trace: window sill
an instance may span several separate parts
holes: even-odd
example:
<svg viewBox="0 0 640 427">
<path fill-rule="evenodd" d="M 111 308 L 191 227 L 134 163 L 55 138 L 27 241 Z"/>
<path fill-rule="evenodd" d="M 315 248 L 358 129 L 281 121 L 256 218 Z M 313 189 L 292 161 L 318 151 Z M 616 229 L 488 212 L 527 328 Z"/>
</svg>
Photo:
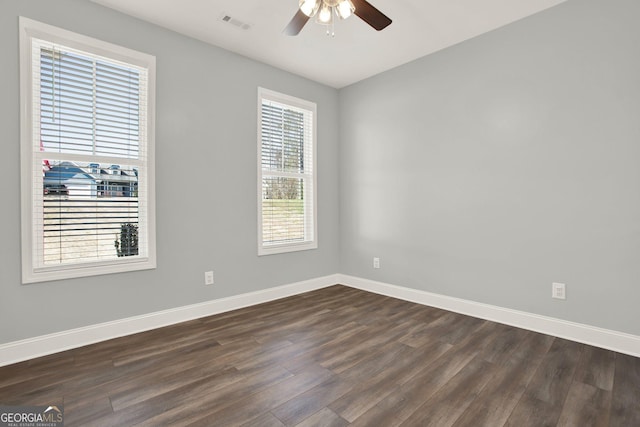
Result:
<svg viewBox="0 0 640 427">
<path fill-rule="evenodd" d="M 317 249 L 318 245 L 316 240 L 312 242 L 307 242 L 296 244 L 287 244 L 264 246 L 259 246 L 258 252 L 258 256 L 274 255 L 276 254 L 294 252 Z"/>
<path fill-rule="evenodd" d="M 138 258 L 125 261 L 118 259 L 118 264 L 105 262 L 101 263 L 91 263 L 78 265 L 47 267 L 27 271 L 23 271 L 22 280 L 22 284 L 26 284 L 68 279 L 94 276 L 134 271 L 156 269 L 156 264 L 155 259 L 147 258 Z"/>
</svg>

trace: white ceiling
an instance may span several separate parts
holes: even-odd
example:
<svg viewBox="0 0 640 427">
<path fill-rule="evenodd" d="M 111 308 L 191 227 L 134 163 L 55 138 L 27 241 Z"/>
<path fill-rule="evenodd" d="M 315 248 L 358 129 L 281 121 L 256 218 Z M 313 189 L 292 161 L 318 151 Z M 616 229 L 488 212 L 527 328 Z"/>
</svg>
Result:
<svg viewBox="0 0 640 427">
<path fill-rule="evenodd" d="M 327 36 L 324 27 L 310 20 L 297 37 L 285 36 L 282 32 L 297 10 L 299 0 L 91 0 L 97 3 L 203 41 L 325 84 L 336 88 L 340 88 L 515 21 L 567 0 L 368 0 L 394 22 L 379 33 L 355 16 L 335 24 L 335 37 Z M 221 20 L 225 14 L 250 25 L 250 29 L 244 30 Z"/>
</svg>

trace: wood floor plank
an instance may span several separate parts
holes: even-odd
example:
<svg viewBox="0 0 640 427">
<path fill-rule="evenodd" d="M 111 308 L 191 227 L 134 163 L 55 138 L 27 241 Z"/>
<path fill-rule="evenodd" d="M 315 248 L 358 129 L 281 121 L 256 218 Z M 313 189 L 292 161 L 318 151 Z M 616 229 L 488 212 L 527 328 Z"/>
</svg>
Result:
<svg viewBox="0 0 640 427">
<path fill-rule="evenodd" d="M 343 349 L 348 346 L 352 339 L 367 329 L 367 328 L 354 322 L 350 322 L 338 328 L 330 333 L 318 338 L 308 340 L 309 345 L 308 350 L 302 354 L 287 361 L 287 369 L 295 373 L 306 368 L 307 364 L 317 364 L 319 360 L 330 357 L 333 354 L 337 354 Z"/>
<path fill-rule="evenodd" d="M 638 358 L 617 353 L 615 359 L 615 373 L 610 416 L 610 425 L 615 427 L 632 426 L 640 426 L 640 358 Z"/>
<path fill-rule="evenodd" d="M 328 408 L 324 408 L 315 414 L 300 423 L 295 426 L 298 427 L 343 427 L 349 424 L 347 421 L 340 417 Z"/>
<path fill-rule="evenodd" d="M 273 414 L 266 412 L 261 416 L 246 423 L 241 426 L 244 427 L 285 427 L 285 425 L 276 417 Z"/>
<path fill-rule="evenodd" d="M 128 407 L 145 402 L 153 398 L 190 385 L 194 384 L 198 379 L 207 378 L 207 392 L 214 391 L 228 385 L 228 384 L 242 380 L 244 377 L 238 370 L 231 368 L 213 373 L 209 376 L 203 374 L 199 367 L 187 373 L 184 372 L 170 377 L 161 377 L 156 381 L 152 383 L 148 383 L 141 387 L 136 385 L 136 381 L 124 390 L 119 392 L 112 392 L 110 398 L 111 404 L 114 411 L 120 411 Z"/>
<path fill-rule="evenodd" d="M 179 387 L 202 378 L 221 374 L 232 368 L 228 362 L 227 357 L 235 354 L 236 348 L 230 350 L 229 355 L 220 352 L 217 347 L 203 348 L 196 352 L 176 356 L 160 370 L 157 365 L 163 361 L 146 360 L 142 363 L 138 362 L 132 365 L 125 365 L 111 368 L 111 371 L 102 369 L 91 376 L 82 375 L 78 376 L 74 375 L 64 383 L 65 390 L 68 397 L 90 398 L 96 395 L 102 395 L 105 388 L 110 390 L 110 394 L 116 401 L 116 410 L 122 409 L 118 401 L 128 401 L 128 397 L 123 398 L 123 396 L 137 396 L 133 401 L 139 401 L 140 395 L 148 397 Z"/>
<path fill-rule="evenodd" d="M 471 361 L 467 364 L 443 386 L 410 415 L 400 426 L 448 427 L 453 424 L 476 398 L 494 374 L 495 370 L 493 365 L 475 356 Z"/>
<path fill-rule="evenodd" d="M 325 382 L 289 400 L 283 404 L 271 410 L 271 413 L 277 417 L 282 423 L 288 426 L 296 425 L 324 408 L 332 402 L 339 398 L 352 389 L 355 385 L 344 380 L 337 376 L 334 376 Z"/>
<path fill-rule="evenodd" d="M 566 397 L 576 369 L 585 347 L 585 345 L 558 338 L 554 341 L 537 370 L 527 389 L 527 394 L 540 400 L 550 404 L 562 406 Z"/>
<path fill-rule="evenodd" d="M 354 340 L 349 347 L 328 357 L 324 357 L 319 363 L 326 368 L 338 373 L 342 372 L 355 365 L 374 350 L 379 348 L 391 342 L 397 343 L 397 339 L 403 335 L 407 325 L 405 324 L 392 325 L 380 330 L 374 330 L 372 334 L 368 336 L 363 336 L 361 341 L 357 342 Z"/>
<path fill-rule="evenodd" d="M 372 349 L 367 355 L 363 357 L 354 365 L 342 371 L 336 373 L 343 379 L 350 382 L 361 383 L 377 375 L 382 371 L 398 363 L 398 360 L 402 360 L 415 350 L 401 343 L 393 342 L 380 347 Z M 440 347 L 446 350 L 451 346 L 438 343 Z"/>
<path fill-rule="evenodd" d="M 588 384 L 601 389 L 611 391 L 613 387 L 615 367 L 615 353 L 611 351 L 589 346 L 585 346 L 582 355 L 581 359 L 576 369 L 574 379 L 585 384 Z"/>
<path fill-rule="evenodd" d="M 333 320 L 337 325 L 340 321 L 332 310 L 315 308 L 315 310 L 310 310 L 300 317 L 296 317 L 294 321 L 289 318 L 273 322 L 261 330 L 255 331 L 251 334 L 257 342 L 264 342 L 265 340 L 284 339 L 294 341 L 308 337 L 317 332 L 318 329 L 326 328 Z M 299 334 L 300 338 L 296 338 Z"/>
<path fill-rule="evenodd" d="M 562 405 L 554 405 L 538 399 L 531 395 L 524 393 L 507 420 L 505 427 L 552 427 L 556 426 L 562 409 Z"/>
<path fill-rule="evenodd" d="M 64 425 L 68 427 L 81 426 L 87 426 L 92 424 L 94 420 L 108 416 L 114 412 L 108 396 L 103 395 L 92 399 L 73 399 L 65 398 L 64 403 Z"/>
<path fill-rule="evenodd" d="M 511 358 L 498 366 L 495 373 L 481 393 L 464 412 L 454 425 L 459 427 L 466 426 L 479 426 L 491 427 L 504 425 L 523 394 L 533 375 L 553 342 L 553 338 L 548 336 L 531 332 L 527 332 L 524 339 L 511 354 Z"/>
<path fill-rule="evenodd" d="M 163 343 L 130 352 L 127 354 L 122 354 L 112 359 L 115 367 L 129 364 L 140 361 L 152 359 L 156 361 L 158 357 L 169 358 L 175 357 L 185 351 L 190 352 L 200 348 L 210 348 L 221 344 L 209 337 L 202 337 L 197 340 L 191 340 L 189 343 L 168 341 Z"/>
<path fill-rule="evenodd" d="M 566 399 L 557 426 L 603 427 L 608 425 L 611 401 L 611 391 L 602 390 L 596 387 L 579 382 L 574 381 L 571 386 Z"/>
<path fill-rule="evenodd" d="M 407 397 L 401 392 L 399 388 L 396 388 L 383 399 L 354 420 L 350 425 L 356 427 L 380 426 L 391 427 L 396 427 L 401 425 L 403 420 L 396 416 L 398 410 L 402 408 Z"/>
<path fill-rule="evenodd" d="M 147 400 L 126 407 L 101 420 L 102 424 L 106 426 L 143 424 L 154 425 L 177 425 L 185 415 L 191 415 L 205 408 L 209 410 L 219 409 L 232 404 L 252 394 L 270 387 L 293 376 L 290 372 L 280 367 L 275 367 L 250 373 L 239 372 L 237 381 L 229 381 L 221 388 L 212 390 L 215 378 L 205 377 L 179 388 L 167 391 Z"/>
<path fill-rule="evenodd" d="M 383 400 L 391 398 L 395 399 L 394 395 L 401 395 L 405 397 L 402 408 L 396 408 L 396 417 L 403 420 L 409 416 L 424 402 L 423 398 L 432 394 L 459 372 L 476 355 L 464 353 L 452 353 L 450 344 L 440 343 L 440 347 L 434 346 L 421 350 L 416 349 L 405 361 L 399 361 L 397 366 L 389 368 L 353 390 L 329 406 L 333 410 L 348 421 L 352 422 Z M 405 369 L 399 369 L 403 364 Z"/>
<path fill-rule="evenodd" d="M 405 321 L 411 321 L 420 322 L 428 324 L 436 320 L 444 315 L 448 313 L 448 311 L 441 309 L 433 307 L 425 306 L 412 303 L 410 308 L 407 309 L 397 316 L 398 321 L 404 322 Z"/>
<path fill-rule="evenodd" d="M 512 356 L 512 354 L 518 347 L 521 342 L 531 333 L 521 329 L 515 328 L 505 325 L 496 325 L 496 337 L 485 346 L 479 356 L 480 357 L 489 362 L 500 365 L 507 363 Z"/>
<path fill-rule="evenodd" d="M 198 411 L 194 411 L 190 414 L 186 413 L 180 418 L 180 422 L 186 425 L 208 427 L 212 425 L 212 419 L 218 425 L 224 426 L 239 425 L 247 423 L 281 405 L 285 402 L 307 391 L 328 380 L 333 374 L 328 370 L 317 368 L 311 368 L 266 388 L 260 392 L 247 395 L 242 399 L 220 409 L 214 411 L 208 408 L 202 408 Z M 157 420 L 141 424 L 152 427 L 158 425 Z"/>
<path fill-rule="evenodd" d="M 295 426 L 460 426 L 523 427 L 556 426 L 640 426 L 640 359 L 605 350 L 339 285 L 261 304 L 119 338 L 0 368 L 0 405 L 64 405 L 66 425 L 101 427 L 144 425 L 245 426 L 272 427 Z"/>
<path fill-rule="evenodd" d="M 472 333 L 486 321 L 450 312 L 442 316 L 437 318 L 430 323 L 426 323 L 418 329 L 414 329 L 411 334 L 399 340 L 400 342 L 416 348 L 420 347 L 427 343 L 437 339 L 451 344 L 455 344 Z"/>
</svg>

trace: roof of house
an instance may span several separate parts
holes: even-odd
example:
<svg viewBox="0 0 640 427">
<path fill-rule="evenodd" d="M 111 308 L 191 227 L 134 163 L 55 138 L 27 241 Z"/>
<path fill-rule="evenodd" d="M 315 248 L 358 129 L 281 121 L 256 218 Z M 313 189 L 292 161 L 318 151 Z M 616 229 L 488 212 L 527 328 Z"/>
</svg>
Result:
<svg viewBox="0 0 640 427">
<path fill-rule="evenodd" d="M 102 182 L 106 181 L 111 182 L 137 182 L 137 176 L 127 174 L 123 171 L 119 174 L 115 175 L 110 173 L 111 169 L 99 169 L 99 173 L 91 173 L 72 162 L 62 162 L 58 165 L 50 166 L 49 170 L 45 171 L 44 182 L 45 184 L 86 185 L 90 182 Z"/>
</svg>

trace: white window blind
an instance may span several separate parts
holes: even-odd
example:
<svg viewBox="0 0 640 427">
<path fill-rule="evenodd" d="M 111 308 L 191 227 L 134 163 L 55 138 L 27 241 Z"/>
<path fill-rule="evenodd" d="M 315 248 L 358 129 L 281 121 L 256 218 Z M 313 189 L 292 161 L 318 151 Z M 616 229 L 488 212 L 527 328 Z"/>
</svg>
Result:
<svg viewBox="0 0 640 427">
<path fill-rule="evenodd" d="M 259 93 L 259 177 L 258 181 L 259 189 L 259 255 L 316 248 L 316 205 L 315 188 L 316 184 L 315 163 L 315 125 L 316 107 L 313 103 L 260 88 Z"/>
<path fill-rule="evenodd" d="M 30 71 L 21 78 L 29 82 L 22 87 L 29 114 L 23 129 L 23 205 L 31 214 L 30 218 L 23 217 L 23 237 L 28 251 L 23 250 L 23 282 L 30 282 L 155 267 L 152 168 L 151 156 L 152 142 L 150 128 L 152 120 L 153 57 L 111 45 L 21 18 L 21 36 L 27 39 L 21 48 L 30 54 L 21 64 Z M 123 59 L 123 51 L 125 58 L 141 58 L 134 63 Z"/>
</svg>

